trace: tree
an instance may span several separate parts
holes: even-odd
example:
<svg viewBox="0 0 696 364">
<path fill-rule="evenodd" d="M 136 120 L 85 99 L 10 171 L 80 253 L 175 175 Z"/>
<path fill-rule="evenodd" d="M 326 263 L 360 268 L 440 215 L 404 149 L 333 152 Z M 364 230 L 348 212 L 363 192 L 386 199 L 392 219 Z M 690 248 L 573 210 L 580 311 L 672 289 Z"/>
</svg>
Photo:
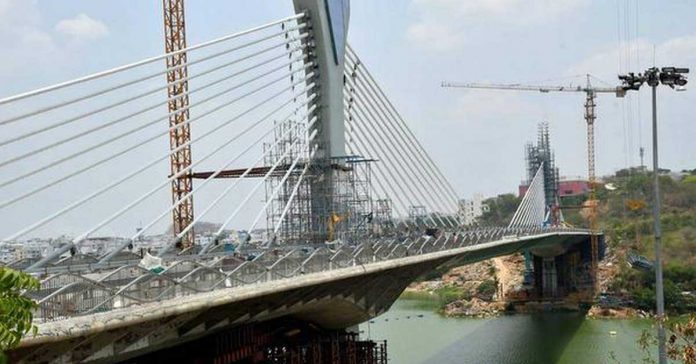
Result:
<svg viewBox="0 0 696 364">
<path fill-rule="evenodd" d="M 483 202 L 489 207 L 488 211 L 484 212 L 483 215 L 478 218 L 478 222 L 482 225 L 487 226 L 507 226 L 512 218 L 521 200 L 513 194 L 503 194 L 496 197 L 487 199 Z"/>
<path fill-rule="evenodd" d="M 673 323 L 669 325 L 668 338 L 666 344 L 666 350 L 668 358 L 677 362 L 685 364 L 696 364 L 696 315 L 690 314 L 687 320 L 682 323 Z M 651 357 L 651 352 L 657 344 L 657 339 L 652 332 L 646 329 L 642 333 L 638 343 L 645 355 L 643 362 L 650 363 L 656 362 Z"/>
<path fill-rule="evenodd" d="M 35 325 L 32 324 L 33 316 L 32 312 L 37 306 L 36 302 L 22 294 L 27 290 L 38 289 L 40 285 L 37 279 L 25 273 L 13 270 L 6 267 L 0 267 L 0 353 L 1 353 L 18 345 L 22 337 L 31 331 L 35 335 L 38 329 Z M 2 358 L 0 355 L 0 362 Z"/>
</svg>

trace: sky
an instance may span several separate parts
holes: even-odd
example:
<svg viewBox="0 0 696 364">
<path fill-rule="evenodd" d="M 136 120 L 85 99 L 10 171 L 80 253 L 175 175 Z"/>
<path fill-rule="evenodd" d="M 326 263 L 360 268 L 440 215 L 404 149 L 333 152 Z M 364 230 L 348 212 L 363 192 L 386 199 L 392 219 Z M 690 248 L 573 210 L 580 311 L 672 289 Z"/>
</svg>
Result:
<svg viewBox="0 0 696 364">
<path fill-rule="evenodd" d="M 579 0 L 392 0 L 388 1 L 352 0 L 348 40 L 462 198 L 481 193 L 488 196 L 515 191 L 524 174 L 524 144 L 536 138 L 536 125 L 544 120 L 550 124 L 551 138 L 561 176 L 585 176 L 587 172 L 586 151 L 586 129 L 583 117 L 584 94 L 469 90 L 439 87 L 442 81 L 576 85 L 585 83 L 584 74 L 592 74 L 595 86 L 616 86 L 618 73 L 641 71 L 652 65 L 696 68 L 696 23 L 690 20 L 696 13 L 696 1 L 618 0 L 599 1 Z M 0 61 L 0 98 L 160 54 L 163 50 L 161 1 L 57 0 L 0 0 L 0 36 L 3 40 L 3 56 Z M 639 163 L 638 147 L 646 146 L 646 165 L 650 156 L 650 96 L 648 88 L 622 99 L 604 93 L 597 98 L 596 157 L 599 176 Z M 291 15 L 294 11 L 290 0 L 190 0 L 186 2 L 187 40 L 190 45 Z M 696 93 L 691 90 L 678 93 L 664 87 L 658 90 L 661 167 L 676 170 L 696 168 L 696 125 L 690 105 L 696 105 Z M 48 209 L 65 201 L 58 197 L 41 204 Z M 18 214 L 0 210 L 0 216 L 25 219 Z M 55 234 L 68 224 L 55 226 L 47 232 Z M 4 233 L 13 229 L 8 222 L 0 231 Z"/>
</svg>

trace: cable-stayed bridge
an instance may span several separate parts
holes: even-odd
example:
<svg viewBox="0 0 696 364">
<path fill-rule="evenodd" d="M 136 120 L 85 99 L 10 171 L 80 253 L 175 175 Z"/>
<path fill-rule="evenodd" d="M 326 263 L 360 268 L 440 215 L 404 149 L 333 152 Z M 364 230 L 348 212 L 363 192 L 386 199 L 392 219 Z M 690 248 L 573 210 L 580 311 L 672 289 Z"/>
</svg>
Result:
<svg viewBox="0 0 696 364">
<path fill-rule="evenodd" d="M 346 42 L 348 10 L 341 2 L 296 0 L 296 14 L 271 23 L 119 67 L 0 100 L 3 156 L 0 162 L 0 213 L 4 215 L 2 245 L 30 244 L 33 237 L 50 234 L 67 225 L 79 232 L 54 244 L 54 248 L 7 264 L 40 277 L 41 289 L 25 293 L 40 304 L 34 316 L 40 334 L 25 338 L 11 356 L 17 362 L 71 362 L 116 361 L 195 340 L 227 329 L 288 316 L 330 329 L 349 328 L 386 311 L 407 285 L 421 275 L 443 264 L 475 262 L 492 257 L 526 251 L 544 260 L 536 270 L 536 284 L 555 293 L 558 267 L 553 259 L 588 243 L 591 232 L 554 223 L 545 197 L 543 163 L 508 226 L 493 227 L 462 226 L 458 216 L 458 199 L 455 191 L 356 53 Z M 131 225 L 131 235 L 111 240 L 110 248 L 96 254 L 89 249 L 106 233 Z M 207 221 L 221 221 L 205 233 L 196 231 Z M 173 234 L 153 235 L 171 224 Z"/>
</svg>

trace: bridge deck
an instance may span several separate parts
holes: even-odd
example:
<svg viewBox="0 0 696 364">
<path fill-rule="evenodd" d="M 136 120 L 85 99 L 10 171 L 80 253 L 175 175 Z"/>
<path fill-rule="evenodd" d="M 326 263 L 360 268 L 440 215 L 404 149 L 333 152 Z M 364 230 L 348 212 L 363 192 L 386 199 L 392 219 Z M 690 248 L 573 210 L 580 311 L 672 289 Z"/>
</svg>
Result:
<svg viewBox="0 0 696 364">
<path fill-rule="evenodd" d="M 87 352 L 94 360 L 102 355 L 134 354 L 140 350 L 151 350 L 193 339 L 210 332 L 245 323 L 291 315 L 329 328 L 350 327 L 385 312 L 408 284 L 420 275 L 445 263 L 454 261 L 465 264 L 528 249 L 557 246 L 566 247 L 588 238 L 589 231 L 563 229 L 540 231 L 524 236 L 505 235 L 502 229 L 483 241 L 469 245 L 458 239 L 431 239 L 442 242 L 440 246 L 423 244 L 415 254 L 409 255 L 406 249 L 404 256 L 379 258 L 378 253 L 373 255 L 373 261 L 362 263 L 354 255 L 348 266 L 338 266 L 330 270 L 308 273 L 299 272 L 292 277 L 272 279 L 273 275 L 254 283 L 176 297 L 165 300 L 134 305 L 124 308 L 39 323 L 39 336 L 25 338 L 13 355 L 35 359 L 35 351 L 51 356 L 58 352 Z M 104 351 L 94 350 L 95 339 L 109 337 L 104 343 Z M 124 347 L 113 346 L 126 338 L 132 341 Z M 134 338 L 143 344 L 132 347 Z M 143 331 L 143 327 L 160 327 Z M 154 331 L 159 334 L 153 338 Z"/>
</svg>

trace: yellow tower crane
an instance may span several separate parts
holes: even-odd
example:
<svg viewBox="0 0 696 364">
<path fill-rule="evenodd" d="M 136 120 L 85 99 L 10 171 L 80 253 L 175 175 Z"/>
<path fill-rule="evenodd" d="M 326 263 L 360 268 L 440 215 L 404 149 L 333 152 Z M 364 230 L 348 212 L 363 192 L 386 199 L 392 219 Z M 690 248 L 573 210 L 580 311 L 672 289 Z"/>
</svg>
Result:
<svg viewBox="0 0 696 364">
<path fill-rule="evenodd" d="M 535 91 L 543 93 L 558 92 L 579 93 L 577 92 L 586 93 L 584 118 L 587 125 L 587 146 L 588 168 L 589 199 L 586 204 L 589 210 L 588 216 L 589 228 L 591 232 L 591 273 L 595 290 L 596 292 L 598 288 L 597 270 L 598 262 L 597 210 L 598 206 L 596 198 L 595 150 L 594 135 L 594 124 L 596 120 L 596 116 L 595 109 L 596 105 L 595 100 L 597 94 L 602 93 L 612 93 L 619 97 L 624 97 L 626 92 L 624 88 L 620 87 L 592 87 L 590 80 L 590 76 L 588 73 L 586 86 L 549 86 L 514 84 L 493 84 L 471 83 L 457 83 L 443 82 L 441 87 L 452 88 L 486 89 L 495 90 L 528 91 Z"/>
<path fill-rule="evenodd" d="M 184 0 L 162 0 L 163 4 L 165 52 L 172 55 L 166 58 L 168 90 L 168 108 L 170 113 L 169 122 L 169 128 L 180 126 L 170 131 L 170 149 L 176 151 L 170 155 L 170 173 L 174 175 L 190 167 L 191 161 L 190 134 L 190 125 L 185 123 L 189 117 L 188 79 L 187 60 L 186 47 Z M 193 200 L 190 194 L 193 187 L 192 177 L 190 170 L 171 182 L 172 204 L 176 204 L 180 199 L 185 199 L 172 210 L 173 226 L 173 235 L 178 235 L 193 222 Z M 179 248 L 184 249 L 192 245 L 194 241 L 194 232 L 192 228 L 182 238 Z"/>
</svg>

